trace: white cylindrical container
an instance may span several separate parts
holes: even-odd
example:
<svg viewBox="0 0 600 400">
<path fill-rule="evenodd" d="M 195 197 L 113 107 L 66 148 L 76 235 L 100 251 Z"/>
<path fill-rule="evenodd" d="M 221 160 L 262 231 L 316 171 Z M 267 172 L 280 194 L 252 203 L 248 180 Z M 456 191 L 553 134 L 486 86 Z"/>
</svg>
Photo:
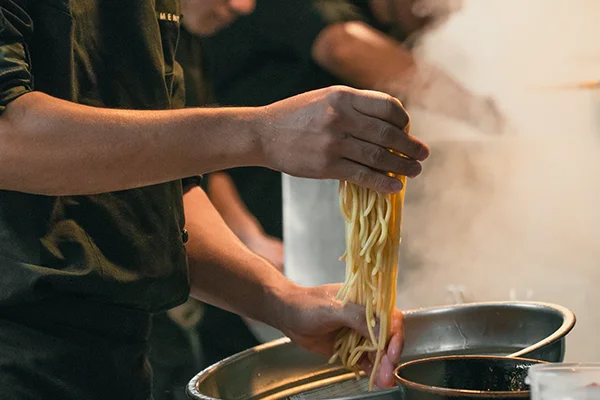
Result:
<svg viewBox="0 0 600 400">
<path fill-rule="evenodd" d="M 531 390 L 531 400 L 596 400 L 600 399 L 600 364 L 594 363 L 566 363 L 564 364 L 545 364 L 532 366 L 528 373 L 528 380 Z"/>
<path fill-rule="evenodd" d="M 339 181 L 331 180 L 320 181 L 293 177 L 284 174 L 282 178 L 285 255 L 285 273 L 289 278 L 297 283 L 307 286 L 315 286 L 327 283 L 343 282 L 345 278 L 345 263 L 339 260 L 345 250 L 345 224 L 339 208 L 338 193 Z"/>
</svg>

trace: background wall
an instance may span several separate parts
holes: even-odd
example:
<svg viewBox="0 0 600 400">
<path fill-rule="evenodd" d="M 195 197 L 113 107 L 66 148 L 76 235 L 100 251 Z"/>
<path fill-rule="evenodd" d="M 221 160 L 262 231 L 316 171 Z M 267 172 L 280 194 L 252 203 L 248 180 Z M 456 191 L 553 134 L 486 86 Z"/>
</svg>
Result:
<svg viewBox="0 0 600 400">
<path fill-rule="evenodd" d="M 578 323 L 568 342 L 567 360 L 600 361 L 600 153 L 600 90 L 555 90 L 549 86 L 589 79 L 600 79 L 600 2 L 593 0 L 465 0 L 463 9 L 445 25 L 421 41 L 418 51 L 421 56 L 446 70 L 474 91 L 493 97 L 507 116 L 510 126 L 506 135 L 493 137 L 474 131 L 463 125 L 420 110 L 411 110 L 414 133 L 425 138 L 434 150 L 421 178 L 409 182 L 398 293 L 398 305 L 404 309 L 467 301 L 484 301 L 517 299 L 555 302 L 570 308 L 577 313 Z M 309 285 L 343 280 L 344 267 L 337 259 L 343 252 L 343 224 L 337 208 L 337 182 L 316 182 L 284 177 L 284 215 L 287 273 L 294 280 Z"/>
</svg>

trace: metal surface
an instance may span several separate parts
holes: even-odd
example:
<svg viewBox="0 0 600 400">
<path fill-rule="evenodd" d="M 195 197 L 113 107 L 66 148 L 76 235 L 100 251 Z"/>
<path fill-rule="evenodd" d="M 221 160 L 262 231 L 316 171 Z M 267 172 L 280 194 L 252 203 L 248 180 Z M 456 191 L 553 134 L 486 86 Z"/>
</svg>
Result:
<svg viewBox="0 0 600 400">
<path fill-rule="evenodd" d="M 564 307 L 544 303 L 524 302 L 498 302 L 494 303 L 479 303 L 423 309 L 405 312 L 405 334 L 406 338 L 402 362 L 425 357 L 465 354 L 522 356 L 554 362 L 563 360 L 565 349 L 565 337 L 575 324 L 575 315 Z M 328 365 L 326 358 L 313 354 L 294 345 L 286 337 L 237 354 L 206 369 L 191 380 L 188 386 L 188 396 L 195 400 L 210 400 L 219 399 L 230 400 L 263 399 L 267 400 L 292 398 L 299 399 L 306 395 L 307 400 L 331 398 L 394 400 L 403 398 L 397 389 L 369 393 L 361 392 L 360 382 L 353 381 L 354 377 L 339 365 Z M 327 389 L 336 390 L 342 383 L 351 382 L 345 384 L 353 387 L 345 393 L 340 390 L 329 397 L 320 397 L 319 393 Z"/>
<path fill-rule="evenodd" d="M 519 398 L 528 399 L 530 394 L 526 381 L 528 371 L 531 366 L 546 362 L 542 361 L 512 357 L 476 356 L 447 356 L 414 360 L 400 365 L 395 372 L 396 380 L 406 400 L 435 400 L 454 399 L 458 397 L 462 400 L 491 399 L 498 400 Z"/>
</svg>

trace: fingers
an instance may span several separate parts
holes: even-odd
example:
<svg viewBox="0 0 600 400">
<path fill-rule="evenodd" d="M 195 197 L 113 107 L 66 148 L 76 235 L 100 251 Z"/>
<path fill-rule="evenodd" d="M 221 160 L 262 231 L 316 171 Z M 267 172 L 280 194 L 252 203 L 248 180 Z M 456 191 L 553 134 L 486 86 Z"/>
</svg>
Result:
<svg viewBox="0 0 600 400">
<path fill-rule="evenodd" d="M 397 175 L 402 175 L 410 177 L 415 177 L 421 173 L 422 169 L 421 164 L 417 161 L 405 158 L 392 153 L 385 148 L 362 140 L 358 140 L 352 137 L 348 137 L 348 139 L 343 142 L 342 147 L 343 154 L 348 158 L 358 163 L 378 170 L 384 172 L 390 172 Z"/>
<path fill-rule="evenodd" d="M 390 340 L 388 344 L 387 353 L 388 358 L 393 364 L 397 364 L 400 360 L 401 355 L 404 345 L 404 327 L 403 323 L 404 319 L 403 315 L 399 309 L 395 309 L 392 318 L 391 336 Z"/>
<path fill-rule="evenodd" d="M 393 125 L 388 122 L 374 118 L 363 118 L 348 129 L 348 133 L 354 137 L 386 149 L 391 149 L 414 160 L 422 161 L 428 158 L 430 153 L 429 148 L 423 143 L 413 136 L 406 134 L 403 129 Z"/>
<path fill-rule="evenodd" d="M 335 178 L 348 181 L 375 191 L 392 194 L 401 191 L 403 186 L 398 178 L 391 177 L 386 174 L 368 167 L 349 160 L 341 160 L 338 164 Z"/>
<path fill-rule="evenodd" d="M 391 362 L 387 355 L 384 355 L 381 360 L 381 362 L 377 372 L 375 383 L 378 388 L 390 388 L 395 386 L 394 370 L 396 364 Z"/>
<path fill-rule="evenodd" d="M 429 150 L 426 145 L 414 137 L 406 134 L 405 130 L 409 121 L 408 115 L 398 99 L 383 93 L 364 91 L 353 97 L 353 106 L 356 111 L 361 114 L 348 128 L 348 133 L 357 138 L 384 148 L 394 150 L 414 160 L 423 161 L 429 156 Z M 382 166 L 377 169 L 386 171 Z"/>
<path fill-rule="evenodd" d="M 364 115 L 367 115 L 388 122 L 401 130 L 405 129 L 409 121 L 409 116 L 399 100 L 389 95 L 383 93 L 372 91 L 359 91 L 357 96 L 354 96 L 352 104 L 355 110 Z"/>
</svg>

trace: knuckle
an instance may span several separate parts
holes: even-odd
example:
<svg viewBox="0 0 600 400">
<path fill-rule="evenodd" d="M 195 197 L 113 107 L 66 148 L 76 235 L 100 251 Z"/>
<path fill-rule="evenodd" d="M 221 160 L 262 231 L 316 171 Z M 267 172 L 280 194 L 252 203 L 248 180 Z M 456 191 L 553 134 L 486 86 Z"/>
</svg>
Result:
<svg viewBox="0 0 600 400">
<path fill-rule="evenodd" d="M 339 158 L 340 149 L 341 143 L 340 138 L 336 135 L 326 135 L 323 139 L 321 144 L 322 152 L 322 157 L 320 157 L 319 168 L 324 169 L 329 169 L 334 166 Z"/>
<path fill-rule="evenodd" d="M 343 123 L 344 118 L 340 111 L 335 109 L 331 107 L 327 107 L 322 118 L 322 123 L 324 128 L 329 131 L 334 131 L 340 128 Z"/>
<path fill-rule="evenodd" d="M 328 98 L 331 103 L 335 105 L 342 104 L 346 101 L 351 97 L 351 92 L 348 87 L 337 85 L 339 86 L 333 86 L 329 88 Z"/>
<path fill-rule="evenodd" d="M 385 124 L 380 127 L 379 132 L 379 139 L 381 144 L 387 146 L 391 145 L 394 141 L 396 134 L 395 130 L 389 125 Z"/>
<path fill-rule="evenodd" d="M 394 112 L 396 112 L 398 104 L 397 105 L 397 100 L 392 96 L 388 94 L 383 93 L 382 96 L 382 101 L 383 105 L 382 106 L 384 111 L 388 116 L 393 115 Z"/>
<path fill-rule="evenodd" d="M 353 174 L 353 180 L 358 183 L 361 184 L 367 181 L 369 177 L 369 171 L 365 168 L 358 168 Z"/>
<path fill-rule="evenodd" d="M 384 175 L 379 174 L 375 180 L 373 186 L 379 191 L 383 191 L 384 189 L 385 188 L 389 186 L 389 178 Z"/>
<path fill-rule="evenodd" d="M 385 161 L 386 157 L 386 152 L 383 148 L 377 147 L 376 148 L 369 150 L 366 155 L 367 161 L 373 165 L 380 165 Z"/>
</svg>

